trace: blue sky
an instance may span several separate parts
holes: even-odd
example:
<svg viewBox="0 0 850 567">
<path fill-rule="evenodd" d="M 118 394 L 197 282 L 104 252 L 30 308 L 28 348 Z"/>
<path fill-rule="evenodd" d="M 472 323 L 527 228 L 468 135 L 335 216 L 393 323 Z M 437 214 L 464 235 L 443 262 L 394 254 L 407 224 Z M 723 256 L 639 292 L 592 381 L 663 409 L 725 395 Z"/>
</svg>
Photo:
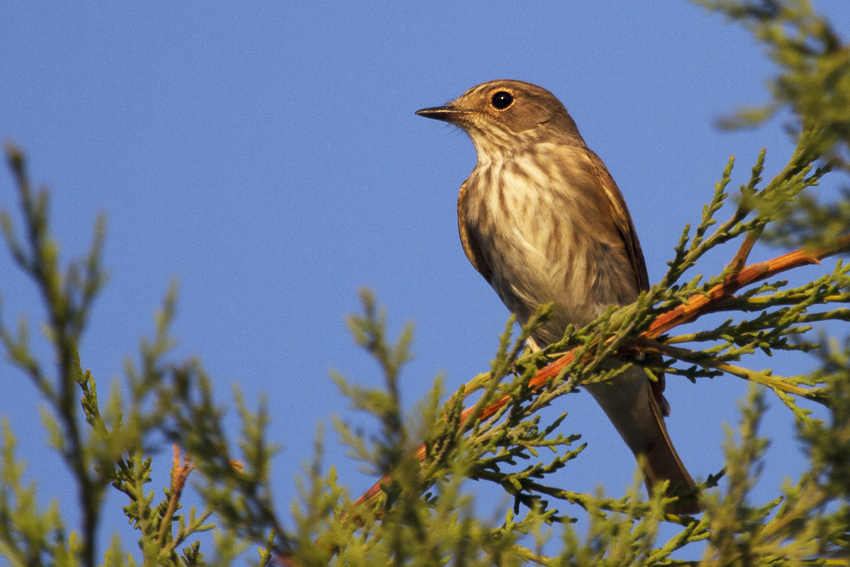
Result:
<svg viewBox="0 0 850 567">
<path fill-rule="evenodd" d="M 686 2 L 666 0 L 652 3 L 588 2 L 377 4 L 339 2 L 147 3 L 131 6 L 96 1 L 80 6 L 47 2 L 4 2 L 0 57 L 0 136 L 25 148 L 34 180 L 52 188 L 52 216 L 65 259 L 85 251 L 97 212 L 109 215 L 105 263 L 111 279 L 96 306 L 80 356 L 104 390 L 152 327 L 152 316 L 173 277 L 182 284 L 174 332 L 180 339 L 177 356 L 199 355 L 215 381 L 219 399 L 230 403 L 230 384 L 238 383 L 250 401 L 265 392 L 274 416 L 269 435 L 286 448 L 275 464 L 276 493 L 284 516 L 295 493 L 294 476 L 311 454 L 315 425 L 333 415 L 352 417 L 327 374 L 333 367 L 360 384 L 379 384 L 378 367 L 354 346 L 342 319 L 358 309 L 357 289 L 367 285 L 387 309 L 394 335 L 407 320 L 415 322 L 415 358 L 402 376 L 403 396 L 410 408 L 442 371 L 451 390 L 487 368 L 508 314 L 493 291 L 466 261 L 456 233 L 456 191 L 476 163 L 471 142 L 456 129 L 414 116 L 415 109 L 442 104 L 474 85 L 495 78 L 519 78 L 545 86 L 565 103 L 590 147 L 606 162 L 631 208 L 653 283 L 661 277 L 685 222 L 696 223 L 730 154 L 738 156 L 733 186 L 745 181 L 760 149 L 767 146 L 767 174 L 778 171 L 793 149 L 778 122 L 756 131 L 718 132 L 715 119 L 743 104 L 762 102 L 773 67 L 746 32 Z M 702 479 L 722 468 L 723 421 L 737 422 L 736 400 L 747 390 L 741 379 L 725 377 L 693 385 L 682 379 L 669 379 L 670 433 L 693 476 Z M 598 407 L 584 394 L 567 398 L 565 432 L 581 432 L 590 449 L 564 473 L 565 487 L 587 491 L 599 484 L 618 495 L 633 481 L 634 460 Z M 15 369 L 0 361 L 0 414 L 10 417 L 43 498 L 59 497 L 68 512 L 67 473 L 44 445 L 34 389 Z M 782 478 L 802 468 L 790 414 L 772 400 L 767 427 L 775 436 L 759 497 L 770 499 Z M 24 313 L 38 326 L 37 296 L 5 254 L 0 257 L 0 292 L 7 325 Z M 331 433 L 325 463 L 336 465 L 355 497 L 373 482 L 345 457 Z M 758 362 L 784 375 L 803 371 L 811 361 L 780 358 Z M 0 206 L 11 208 L 17 200 L 7 171 L 0 174 Z M 735 251 L 730 248 L 712 255 L 696 272 L 716 273 Z M 120 509 L 113 505 L 106 524 L 123 523 Z M 51 362 L 42 339 L 35 337 L 45 365 Z M 765 259 L 777 252 L 758 248 L 753 259 Z"/>
</svg>

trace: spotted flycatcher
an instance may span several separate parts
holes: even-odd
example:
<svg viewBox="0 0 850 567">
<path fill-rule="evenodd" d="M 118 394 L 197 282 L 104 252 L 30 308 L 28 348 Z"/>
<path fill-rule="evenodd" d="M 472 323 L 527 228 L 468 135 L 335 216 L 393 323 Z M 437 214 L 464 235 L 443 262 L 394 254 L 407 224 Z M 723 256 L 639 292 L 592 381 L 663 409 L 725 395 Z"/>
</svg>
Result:
<svg viewBox="0 0 850 567">
<path fill-rule="evenodd" d="M 552 318 L 532 334 L 533 342 L 542 347 L 561 340 L 568 325 L 584 326 L 605 313 L 610 306 L 630 304 L 649 284 L 644 258 L 624 199 L 603 162 L 587 147 L 570 115 L 560 101 L 546 89 L 524 82 L 500 79 L 474 87 L 446 106 L 419 110 L 417 115 L 449 122 L 465 130 L 476 148 L 478 163 L 459 191 L 458 215 L 461 243 L 470 262 L 494 289 L 506 306 L 524 325 L 540 304 L 554 302 Z M 663 381 L 650 381 L 643 370 L 636 366 L 609 382 L 585 385 L 634 454 L 640 458 L 648 490 L 668 479 L 671 493 L 686 492 L 695 486 L 671 441 L 664 423 L 667 404 L 662 395 Z M 682 500 L 669 510 L 680 514 L 700 511 L 695 500 Z"/>
</svg>

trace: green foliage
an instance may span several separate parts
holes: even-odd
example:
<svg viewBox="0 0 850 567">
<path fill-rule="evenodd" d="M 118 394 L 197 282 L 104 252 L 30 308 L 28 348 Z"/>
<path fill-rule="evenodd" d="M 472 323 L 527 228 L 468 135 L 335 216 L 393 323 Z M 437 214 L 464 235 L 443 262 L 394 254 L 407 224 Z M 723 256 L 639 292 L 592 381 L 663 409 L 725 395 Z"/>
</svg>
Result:
<svg viewBox="0 0 850 567">
<path fill-rule="evenodd" d="M 701 1 L 752 31 L 779 68 L 768 104 L 740 112 L 724 124 L 752 127 L 785 110 L 798 147 L 786 165 L 766 181 L 764 151 L 730 205 L 734 159 L 729 160 L 696 228 L 685 227 L 663 280 L 631 305 L 612 310 L 583 329 L 569 328 L 562 342 L 535 353 L 525 347 L 529 334 L 551 314 L 548 305 L 515 337 L 509 320 L 489 367 L 447 399 L 440 378 L 412 412 L 403 411 L 400 382 L 414 335 L 409 325 L 395 342 L 386 336 L 386 315 L 369 292 L 361 292 L 363 313 L 348 320 L 354 339 L 377 361 L 385 382 L 381 388 L 363 388 L 334 373 L 334 380 L 354 410 L 375 418 L 376 429 L 368 434 L 337 418 L 334 425 L 350 456 L 381 481 L 355 501 L 333 467 L 323 470 L 324 433 L 317 434 L 315 456 L 298 482 L 300 499 L 285 518 L 274 505 L 270 473 L 277 447 L 265 435 L 270 411 L 262 398 L 253 411 L 237 389 L 233 397 L 243 427 L 234 442 L 222 422 L 224 410 L 199 359 L 172 361 L 175 286 L 171 287 L 155 320 L 154 337 L 141 341 L 138 365 L 127 362 L 124 381 L 99 398 L 96 377 L 83 369 L 77 352 L 93 303 L 107 278 L 100 264 L 106 223 L 99 218 L 89 254 L 63 268 L 49 222 L 49 193 L 32 190 L 21 151 L 7 146 L 9 165 L 16 182 L 24 224 L 21 238 L 7 212 L 0 219 L 11 256 L 40 292 L 47 314 L 46 330 L 57 364 L 50 371 L 33 351 L 25 319 L 13 330 L 0 321 L 0 336 L 6 357 L 22 370 L 47 404 L 43 416 L 51 444 L 66 464 L 80 507 L 80 524 L 69 528 L 55 503 L 40 509 L 34 483 L 26 484 L 11 425 L 4 422 L 0 454 L 0 553 L 11 565 L 228 565 L 247 558 L 257 565 L 505 565 L 846 565 L 850 554 L 850 342 L 829 335 L 850 319 L 850 270 L 841 261 L 813 280 L 791 285 L 778 274 L 850 250 L 847 198 L 823 205 L 811 192 L 825 179 L 846 175 L 850 119 L 850 49 L 805 0 Z M 699 489 L 705 512 L 698 518 L 671 515 L 663 491 L 643 499 L 638 484 L 621 498 L 570 491 L 551 476 L 582 456 L 578 436 L 569 433 L 569 415 L 541 411 L 586 383 L 610 380 L 636 363 L 657 379 L 664 373 L 696 380 L 730 373 L 752 383 L 738 427 L 728 431 L 724 488 L 713 475 Z M 804 474 L 776 488 L 776 499 L 759 506 L 750 499 L 769 443 L 758 432 L 770 392 L 790 411 L 809 462 Z M 123 511 L 138 535 L 130 553 L 116 534 L 102 555 L 96 548 L 105 498 L 111 488 L 127 499 Z M 811 353 L 819 367 L 809 375 L 779 376 L 770 369 L 753 369 L 754 353 Z M 512 505 L 498 519 L 477 516 L 469 479 L 505 492 Z M 159 499 L 149 487 L 162 438 L 175 444 L 170 481 Z M 725 271 L 712 277 L 690 274 L 706 254 L 738 240 Z M 750 250 L 757 242 L 808 247 L 759 264 L 746 264 Z M 679 334 L 678 327 L 709 313 L 726 313 L 724 321 Z M 205 509 L 183 509 L 182 499 L 191 475 Z M 206 550 L 196 535 L 213 531 Z M 581 533 L 572 520 L 585 518 Z"/>
</svg>

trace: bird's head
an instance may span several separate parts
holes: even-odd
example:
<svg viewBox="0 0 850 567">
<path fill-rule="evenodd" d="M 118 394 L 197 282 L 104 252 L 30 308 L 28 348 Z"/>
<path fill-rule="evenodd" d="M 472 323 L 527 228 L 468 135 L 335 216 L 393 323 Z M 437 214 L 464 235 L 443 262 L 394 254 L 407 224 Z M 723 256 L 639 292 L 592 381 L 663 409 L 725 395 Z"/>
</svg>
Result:
<svg viewBox="0 0 850 567">
<path fill-rule="evenodd" d="M 428 108 L 417 111 L 418 115 L 451 123 L 463 129 L 471 138 L 479 154 L 479 158 L 486 157 L 492 158 L 495 153 L 508 154 L 521 150 L 523 146 L 543 141 L 571 145 L 585 145 L 574 122 L 561 102 L 547 90 L 529 83 L 515 80 L 495 80 L 473 87 L 451 102 L 443 106 Z"/>
</svg>

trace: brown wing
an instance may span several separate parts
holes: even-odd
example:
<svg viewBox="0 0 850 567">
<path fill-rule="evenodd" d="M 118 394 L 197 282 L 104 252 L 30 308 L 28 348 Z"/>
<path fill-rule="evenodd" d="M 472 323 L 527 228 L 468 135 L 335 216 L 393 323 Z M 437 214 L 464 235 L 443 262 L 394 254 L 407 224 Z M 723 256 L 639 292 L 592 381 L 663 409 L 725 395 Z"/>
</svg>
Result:
<svg viewBox="0 0 850 567">
<path fill-rule="evenodd" d="M 467 194 L 467 179 L 461 186 L 459 191 L 457 211 L 458 211 L 458 223 L 459 233 L 463 249 L 468 259 L 473 266 L 488 282 L 492 282 L 492 272 L 481 251 L 478 242 L 469 234 L 463 209 L 464 202 Z"/>
<path fill-rule="evenodd" d="M 650 289 L 648 275 L 645 261 L 635 229 L 633 222 L 624 199 L 614 180 L 601 159 L 588 149 L 588 156 L 593 177 L 604 194 L 613 213 L 610 218 L 614 219 L 617 229 L 621 236 L 636 278 L 639 290 L 644 291 Z"/>
<path fill-rule="evenodd" d="M 588 155 L 594 176 L 606 196 L 613 213 L 612 217 L 623 240 L 631 264 L 637 280 L 638 288 L 642 291 L 646 291 L 650 288 L 646 265 L 633 222 L 622 194 L 601 159 L 589 150 Z M 669 416 L 670 412 L 669 404 L 663 395 L 666 380 L 664 374 L 659 374 L 657 382 L 650 381 L 650 387 L 654 397 L 657 401 L 663 416 Z M 661 362 L 661 355 L 649 355 L 657 362 Z"/>
</svg>

